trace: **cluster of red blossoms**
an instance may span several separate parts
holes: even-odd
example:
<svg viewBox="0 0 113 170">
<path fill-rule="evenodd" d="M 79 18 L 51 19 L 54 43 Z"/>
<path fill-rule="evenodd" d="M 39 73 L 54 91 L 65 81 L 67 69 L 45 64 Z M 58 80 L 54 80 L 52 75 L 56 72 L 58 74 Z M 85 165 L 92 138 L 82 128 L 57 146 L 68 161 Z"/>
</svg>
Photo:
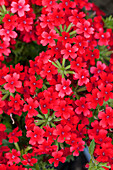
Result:
<svg viewBox="0 0 113 170">
<path fill-rule="evenodd" d="M 0 28 L 0 113 L 0 170 L 21 170 L 32 169 L 39 166 L 40 162 L 40 157 L 57 167 L 60 162 L 65 163 L 67 155 L 79 156 L 80 151 L 84 151 L 84 148 L 94 139 L 96 144 L 94 152 L 94 157 L 98 162 L 108 163 L 113 170 L 113 146 L 112 142 L 113 122 L 113 109 L 111 104 L 113 97 L 113 55 L 109 56 L 109 61 L 105 62 L 101 55 L 102 53 L 101 46 L 111 52 L 113 48 L 113 36 L 112 29 L 107 29 L 104 25 L 102 18 L 103 13 L 92 3 L 89 3 L 88 0 L 57 0 L 9 0 L 0 0 L 0 16 L 1 14 Z M 24 66 L 19 63 L 13 67 L 13 59 L 11 65 L 7 66 L 8 59 L 12 54 L 17 40 L 26 43 L 30 43 L 34 42 L 38 45 L 46 46 L 46 50 L 37 55 L 34 60 L 29 60 L 29 65 Z M 26 142 L 22 145 L 22 139 L 26 139 Z M 25 124 L 23 130 L 21 124 Z M 39 13 L 36 11 L 42 11 Z"/>
</svg>

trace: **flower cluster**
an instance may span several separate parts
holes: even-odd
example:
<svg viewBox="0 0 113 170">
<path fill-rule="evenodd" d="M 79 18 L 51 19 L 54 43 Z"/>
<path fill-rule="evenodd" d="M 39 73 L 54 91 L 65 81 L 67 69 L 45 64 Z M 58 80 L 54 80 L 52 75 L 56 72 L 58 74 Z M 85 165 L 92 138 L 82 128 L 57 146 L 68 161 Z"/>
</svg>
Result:
<svg viewBox="0 0 113 170">
<path fill-rule="evenodd" d="M 0 13 L 1 17 L 0 24 L 0 109 L 0 162 L 0 169 L 8 170 L 12 169 L 17 170 L 24 170 L 34 168 L 43 168 L 41 161 L 46 163 L 47 161 L 57 167 L 60 162 L 64 163 L 69 155 L 78 156 L 81 151 L 94 139 L 96 144 L 94 152 L 94 158 L 100 162 L 107 163 L 113 169 L 113 146 L 112 142 L 113 116 L 112 117 L 113 109 L 113 57 L 112 53 L 113 45 L 113 34 L 112 29 L 106 28 L 102 19 L 103 12 L 98 9 L 93 3 L 89 3 L 88 0 L 63 0 L 59 1 L 53 0 L 9 0 L 11 1 L 4 0 L 0 2 Z M 30 54 L 26 52 L 31 50 Z M 36 55 L 32 52 L 35 51 Z M 6 145 L 6 140 L 8 144 Z"/>
</svg>

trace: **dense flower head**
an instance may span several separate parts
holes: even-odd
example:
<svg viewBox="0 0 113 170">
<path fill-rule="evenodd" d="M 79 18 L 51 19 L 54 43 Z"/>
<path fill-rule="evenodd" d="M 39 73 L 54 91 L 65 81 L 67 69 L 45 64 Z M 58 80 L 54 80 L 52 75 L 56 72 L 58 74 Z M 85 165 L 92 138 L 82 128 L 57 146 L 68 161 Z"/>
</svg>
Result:
<svg viewBox="0 0 113 170">
<path fill-rule="evenodd" d="M 85 147 L 90 145 L 91 140 L 95 140 L 95 146 L 93 155 L 96 160 L 103 163 L 107 163 L 113 170 L 113 145 L 112 141 L 113 125 L 113 118 L 112 114 L 113 110 L 113 47 L 113 34 L 112 29 L 108 27 L 101 15 L 105 14 L 94 5 L 86 0 L 63 0 L 59 1 L 55 0 L 9 0 L 11 1 L 2 0 L 0 4 L 1 9 L 0 14 L 1 19 L 0 28 L 0 116 L 0 169 L 8 170 L 12 169 L 17 170 L 31 170 L 43 165 L 47 168 L 45 164 L 47 161 L 57 167 L 60 162 L 64 163 L 69 155 L 79 156 L 80 152 L 84 151 Z"/>
</svg>

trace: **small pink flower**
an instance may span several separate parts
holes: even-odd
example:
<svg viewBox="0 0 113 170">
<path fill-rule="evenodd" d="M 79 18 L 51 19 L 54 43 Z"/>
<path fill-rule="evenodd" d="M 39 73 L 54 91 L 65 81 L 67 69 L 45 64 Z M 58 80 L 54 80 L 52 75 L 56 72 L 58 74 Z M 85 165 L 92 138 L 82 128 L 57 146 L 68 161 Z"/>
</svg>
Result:
<svg viewBox="0 0 113 170">
<path fill-rule="evenodd" d="M 59 90 L 59 97 L 63 98 L 65 95 L 70 95 L 72 93 L 72 89 L 68 86 L 72 83 L 71 82 L 69 79 L 65 80 L 65 78 L 62 78 L 62 79 L 61 83 L 63 84 L 56 84 L 55 90 L 56 89 L 58 92 Z"/>
<path fill-rule="evenodd" d="M 29 4 L 25 5 L 25 0 L 19 0 L 17 4 L 17 2 L 12 2 L 11 7 L 12 5 L 11 12 L 14 13 L 18 12 L 18 14 L 20 17 L 24 16 L 25 12 L 25 11 L 29 11 L 30 10 L 29 6 L 30 8 Z"/>
<path fill-rule="evenodd" d="M 17 88 L 21 88 L 22 86 L 22 82 L 17 80 L 20 78 L 20 75 L 16 73 L 13 73 L 13 77 L 10 75 L 6 75 L 4 78 L 8 83 L 4 85 L 5 90 L 9 90 L 9 92 L 14 93 L 15 91 L 15 86 Z"/>
</svg>

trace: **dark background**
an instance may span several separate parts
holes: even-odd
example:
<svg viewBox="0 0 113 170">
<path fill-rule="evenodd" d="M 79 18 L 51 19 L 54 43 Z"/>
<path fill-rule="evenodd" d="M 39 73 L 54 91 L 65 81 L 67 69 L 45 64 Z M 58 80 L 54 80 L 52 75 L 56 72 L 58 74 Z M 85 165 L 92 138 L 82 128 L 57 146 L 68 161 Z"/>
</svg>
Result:
<svg viewBox="0 0 113 170">
<path fill-rule="evenodd" d="M 105 12 L 107 16 L 112 15 L 113 15 L 113 0 L 90 0 L 90 2 L 92 2 L 96 4 L 99 8 Z"/>
</svg>

